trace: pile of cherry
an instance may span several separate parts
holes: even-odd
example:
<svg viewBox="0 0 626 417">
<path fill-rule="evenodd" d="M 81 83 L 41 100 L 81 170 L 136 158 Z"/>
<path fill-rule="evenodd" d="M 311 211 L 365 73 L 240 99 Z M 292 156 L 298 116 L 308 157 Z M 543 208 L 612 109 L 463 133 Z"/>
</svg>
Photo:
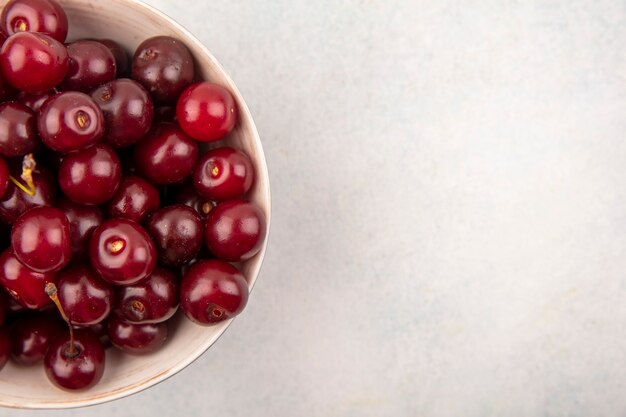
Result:
<svg viewBox="0 0 626 417">
<path fill-rule="evenodd" d="M 254 183 L 254 167 L 246 153 L 223 145 L 201 155 L 198 142 L 213 142 L 227 137 L 237 123 L 237 107 L 231 92 L 219 85 L 195 79 L 193 58 L 183 43 L 165 35 L 144 40 L 131 58 L 120 45 L 110 40 L 80 40 L 65 44 L 68 28 L 67 15 L 55 0 L 10 0 L 0 15 L 0 232 L 1 239 L 0 282 L 0 368 L 10 359 L 22 367 L 43 362 L 49 380 L 63 389 L 85 389 L 99 382 L 104 371 L 105 348 L 110 345 L 132 354 L 145 354 L 162 347 L 168 334 L 168 321 L 179 307 L 194 322 L 207 326 L 233 317 L 244 309 L 249 294 L 246 279 L 235 264 L 252 258 L 260 250 L 266 235 L 265 215 L 259 207 L 244 198 Z"/>
</svg>

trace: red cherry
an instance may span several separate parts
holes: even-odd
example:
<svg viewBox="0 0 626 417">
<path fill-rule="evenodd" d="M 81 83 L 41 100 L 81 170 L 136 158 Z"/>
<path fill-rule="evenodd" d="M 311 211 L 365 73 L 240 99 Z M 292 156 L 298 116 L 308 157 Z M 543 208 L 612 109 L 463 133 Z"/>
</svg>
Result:
<svg viewBox="0 0 626 417">
<path fill-rule="evenodd" d="M 114 293 L 112 287 L 106 282 L 101 279 L 92 268 L 86 265 L 75 265 L 59 273 L 57 285 L 58 291 L 58 297 L 65 313 L 72 325 L 81 327 L 93 325 L 103 321 L 110 313 L 112 306 Z"/>
<path fill-rule="evenodd" d="M 46 284 L 50 282 L 54 283 L 57 279 L 56 272 L 39 273 L 32 270 L 21 263 L 14 254 L 13 249 L 9 248 L 4 251 L 0 256 L 0 283 L 17 302 L 30 309 L 39 309 L 52 303 L 45 291 Z"/>
<path fill-rule="evenodd" d="M 248 157 L 242 152 L 229 147 L 224 147 L 213 149 L 202 155 L 194 170 L 193 177 L 193 185 L 199 194 L 208 199 L 215 201 L 223 201 L 242 196 L 251 188 L 254 178 L 254 169 L 252 163 Z"/>
<path fill-rule="evenodd" d="M 159 349 L 164 343 L 167 337 L 168 333 L 167 323 L 163 322 L 159 323 L 150 323 L 134 324 L 125 322 L 118 317 L 114 315 L 108 320 L 108 334 L 112 344 L 125 352 L 133 354 L 144 354 L 153 352 Z"/>
<path fill-rule="evenodd" d="M 40 362 L 44 357 L 47 349 L 52 340 L 64 331 L 65 327 L 63 323 L 57 316 L 46 313 L 37 313 L 19 316 L 13 324 L 11 330 L 12 360 L 21 365 L 31 365 Z"/>
<path fill-rule="evenodd" d="M 11 0 L 4 5 L 0 21 L 0 26 L 4 32 L 10 35 L 22 32 L 40 32 L 48 35 L 60 42 L 64 42 L 68 32 L 68 19 L 62 7 L 55 0 Z"/>
</svg>

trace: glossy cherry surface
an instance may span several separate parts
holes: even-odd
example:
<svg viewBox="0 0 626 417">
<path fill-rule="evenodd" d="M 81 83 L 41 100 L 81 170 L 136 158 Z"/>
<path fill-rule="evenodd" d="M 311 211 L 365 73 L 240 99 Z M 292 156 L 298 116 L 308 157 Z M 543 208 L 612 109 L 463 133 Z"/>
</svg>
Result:
<svg viewBox="0 0 626 417">
<path fill-rule="evenodd" d="M 118 43 L 110 39 L 101 39 L 97 41 L 106 46 L 110 50 L 114 57 L 116 64 L 116 78 L 122 78 L 129 76 L 131 62 L 128 53 L 125 48 Z"/>
<path fill-rule="evenodd" d="M 41 107 L 48 99 L 57 94 L 57 90 L 50 90 L 45 92 L 33 94 L 22 92 L 18 93 L 16 100 L 20 103 L 25 105 L 35 112 L 35 113 L 39 111 Z"/>
<path fill-rule="evenodd" d="M 73 90 L 87 92 L 103 84 L 114 80 L 116 75 L 116 63 L 115 58 L 111 50 L 106 46 L 99 42 L 91 40 L 80 40 L 67 45 L 67 50 L 69 58 L 69 68 L 65 79 L 60 87 L 65 90 Z"/>
<path fill-rule="evenodd" d="M 137 176 L 129 176 L 123 178 L 117 191 L 107 204 L 107 214 L 111 217 L 117 217 L 126 218 L 140 223 L 144 218 L 155 211 L 160 207 L 160 198 L 159 191 L 150 183 Z"/>
<path fill-rule="evenodd" d="M 124 286 L 116 288 L 115 300 L 114 308 L 115 314 L 125 321 L 133 323 L 153 323 L 162 322 L 173 316 L 177 309 L 179 301 L 178 292 L 178 283 L 175 275 L 171 272 L 163 268 L 157 267 L 148 278 L 136 284 L 128 286 Z"/>
<path fill-rule="evenodd" d="M 67 155 L 62 161 L 58 175 L 60 187 L 67 197 L 76 203 L 92 205 L 98 205 L 104 203 L 114 195 L 119 185 L 121 178 L 121 167 L 119 159 L 114 151 L 107 145 L 100 143 L 89 148 Z"/>
<path fill-rule="evenodd" d="M 41 361 L 44 357 L 47 349 L 52 340 L 62 333 L 67 327 L 55 314 L 43 313 L 38 312 L 19 316 L 12 325 L 10 333 L 11 337 L 11 359 L 17 363 L 23 365 L 32 365 Z"/>
<path fill-rule="evenodd" d="M 47 376 L 52 383 L 61 388 L 69 390 L 86 389 L 96 384 L 101 378 L 104 372 L 105 364 L 105 351 L 99 338 L 90 329 L 74 330 L 74 341 L 75 355 L 70 352 L 70 336 L 67 330 L 52 341 L 44 358 L 44 366 Z"/>
<path fill-rule="evenodd" d="M 5 4 L 0 17 L 0 26 L 4 32 L 10 35 L 21 32 L 38 32 L 47 34 L 61 43 L 65 41 L 68 31 L 68 19 L 62 7 L 54 0 L 11 0 Z"/>
<path fill-rule="evenodd" d="M 72 254 L 70 232 L 70 223 L 62 210 L 53 207 L 43 206 L 30 209 L 20 216 L 13 225 L 11 236 L 11 243 L 16 257 L 25 265 L 34 271 L 41 272 L 59 271 L 69 263 Z"/>
<path fill-rule="evenodd" d="M 191 174 L 198 157 L 198 144 L 184 133 L 177 125 L 168 123 L 160 123 L 142 140 L 135 146 L 134 161 L 139 172 L 146 178 L 156 184 L 170 184 L 182 181 Z"/>
<path fill-rule="evenodd" d="M 9 170 L 7 165 L 4 159 L 0 155 L 0 198 L 2 198 L 5 194 L 8 188 L 9 184 Z"/>
<path fill-rule="evenodd" d="M 242 152 L 230 147 L 220 147 L 222 148 L 213 149 L 202 155 L 194 170 L 193 177 L 193 184 L 198 193 L 204 197 L 211 200 L 220 202 L 244 195 L 251 188 L 254 178 L 254 169 L 249 157 Z"/>
<path fill-rule="evenodd" d="M 92 265 L 103 279 L 112 284 L 119 285 L 130 285 L 136 283 L 149 276 L 153 271 L 156 265 L 156 253 L 154 245 L 147 232 L 136 222 L 126 219 L 109 219 L 94 231 L 89 246 L 89 252 Z"/>
<path fill-rule="evenodd" d="M 206 82 L 201 82 L 190 86 L 179 97 L 176 110 L 177 119 L 181 127 L 188 135 L 197 140 L 205 142 L 210 142 L 218 140 L 226 136 L 235 126 L 237 119 L 237 109 L 234 97 L 227 89 L 217 84 Z"/>
<path fill-rule="evenodd" d="M 179 40 L 166 36 L 157 36 L 143 41 L 138 47 L 134 55 L 132 63 L 132 78 L 142 84 L 150 93 L 156 102 L 160 104 L 173 104 L 186 86 L 192 82 L 194 75 L 194 65 L 192 57 L 186 46 Z"/>
<path fill-rule="evenodd" d="M 106 282 L 102 280 L 90 266 L 78 264 L 71 267 L 61 272 L 58 276 L 57 286 L 58 290 L 58 297 L 65 313 L 72 325 L 81 327 L 93 325 L 103 321 L 110 314 L 114 298 L 113 288 Z"/>
<path fill-rule="evenodd" d="M 11 36 L 4 44 L 0 50 L 0 68 L 6 81 L 20 90 L 31 93 L 39 93 L 44 92 L 58 85 L 65 77 L 68 71 L 69 61 L 67 51 L 64 45 L 49 36 L 40 33 L 22 32 Z"/>
<path fill-rule="evenodd" d="M 30 309 L 38 309 L 50 304 L 51 302 L 45 291 L 45 287 L 48 282 L 55 282 L 57 278 L 56 272 L 39 273 L 32 270 L 21 263 L 14 254 L 13 249 L 9 248 L 4 251 L 0 256 L 0 283 L 17 302 Z"/>
<path fill-rule="evenodd" d="M 108 322 L 108 334 L 112 344 L 119 349 L 125 352 L 133 354 L 145 354 L 153 352 L 159 349 L 164 343 L 167 338 L 168 332 L 167 323 L 163 322 L 159 323 L 155 323 L 135 324 L 126 322 L 113 315 Z"/>
<path fill-rule="evenodd" d="M 120 79 L 100 86 L 91 93 L 92 97 L 100 107 L 104 114 L 106 126 L 105 141 L 115 148 L 126 147 L 139 141 L 149 130 L 152 122 L 154 109 L 152 101 L 147 91 L 135 81 L 127 79 Z"/>
<path fill-rule="evenodd" d="M 203 197 L 198 193 L 193 185 L 187 184 L 180 189 L 177 193 L 175 199 L 176 203 L 184 204 L 192 208 L 204 219 L 214 207 L 215 203 L 210 200 Z"/>
<path fill-rule="evenodd" d="M 39 206 L 49 206 L 53 205 L 55 196 L 56 188 L 53 175 L 48 171 L 43 169 L 39 169 L 33 173 L 34 192 L 33 195 L 28 194 L 11 182 L 10 181 L 6 192 L 0 200 L 0 219 L 8 223 L 13 224 L 22 213 L 31 208 Z M 10 166 L 9 171 L 11 175 L 22 183 L 25 183 L 20 177 L 22 170 Z"/>
<path fill-rule="evenodd" d="M 80 92 L 65 92 L 56 95 L 45 102 L 39 112 L 37 120 L 38 131 L 44 144 L 55 151 L 65 153 L 76 151 L 86 148 L 100 141 L 105 130 L 103 113 L 91 97 Z"/>
<path fill-rule="evenodd" d="M 10 158 L 21 156 L 35 151 L 38 145 L 39 141 L 37 134 L 36 115 L 30 108 L 23 104 L 14 102 L 0 104 L 0 154 Z"/>
<path fill-rule="evenodd" d="M 0 369 L 4 368 L 10 357 L 11 351 L 11 344 L 10 335 L 8 331 L 5 327 L 0 327 Z"/>
<path fill-rule="evenodd" d="M 179 266 L 189 261 L 195 257 L 202 247 L 203 239 L 203 230 L 204 226 L 202 220 L 196 211 L 192 208 L 182 204 L 160 209 L 152 215 L 146 223 L 146 229 L 153 240 L 155 244 L 160 263 L 169 266 Z"/>
<path fill-rule="evenodd" d="M 83 205 L 76 203 L 62 196 L 56 203 L 56 207 L 63 211 L 67 218 L 70 224 L 70 230 L 72 253 L 72 260 L 82 259 L 86 257 L 88 250 L 88 246 L 92 233 L 98 226 L 104 222 L 104 215 L 100 207 Z"/>
<path fill-rule="evenodd" d="M 198 262 L 191 267 L 183 277 L 180 288 L 180 306 L 188 318 L 197 323 L 205 325 L 210 325 L 234 317 L 244 309 L 248 298 L 248 288 L 246 280 L 242 273 L 234 266 L 224 261 L 218 260 L 207 260 Z"/>
<path fill-rule="evenodd" d="M 219 258 L 231 261 L 244 261 L 249 259 L 259 252 L 265 239 L 266 231 L 266 221 L 263 212 L 256 204 L 238 199 L 234 199 L 217 205 L 209 214 L 206 221 L 205 238 L 208 249 Z"/>
</svg>

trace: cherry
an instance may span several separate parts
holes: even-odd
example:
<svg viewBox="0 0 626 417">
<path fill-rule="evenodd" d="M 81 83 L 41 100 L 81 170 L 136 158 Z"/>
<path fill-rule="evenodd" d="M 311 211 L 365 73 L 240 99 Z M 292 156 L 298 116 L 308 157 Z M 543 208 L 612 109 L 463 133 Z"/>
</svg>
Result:
<svg viewBox="0 0 626 417">
<path fill-rule="evenodd" d="M 45 145 L 57 152 L 66 153 L 83 149 L 97 143 L 104 134 L 104 117 L 102 111 L 89 95 L 78 92 L 65 92 L 56 95 L 47 100 L 40 109 L 37 121 L 38 129 L 42 140 Z"/>
<path fill-rule="evenodd" d="M 139 141 L 149 131 L 153 118 L 153 104 L 147 91 L 135 81 L 127 79 L 119 79 L 103 85 L 96 89 L 90 94 L 100 107 L 104 114 L 106 126 L 105 141 L 115 148 L 119 148 L 129 146 Z"/>
<path fill-rule="evenodd" d="M 132 78 L 142 84 L 150 93 L 156 102 L 160 104 L 174 103 L 185 87 L 192 82 L 194 75 L 194 66 L 192 57 L 186 46 L 178 40 L 167 36 L 157 36 L 146 40 L 141 43 L 135 52 L 132 63 Z"/>
<path fill-rule="evenodd" d="M 208 151 L 200 159 L 197 164 L 193 174 L 193 183 L 195 188 L 199 194 L 208 199 L 215 201 L 223 201 L 241 196 L 247 192 L 251 188 L 254 178 L 254 169 L 251 161 L 244 153 L 229 147 L 223 147 Z"/>
<path fill-rule="evenodd" d="M 179 300 L 178 295 L 178 286 L 176 278 L 174 274 L 165 269 L 157 267 L 148 278 L 136 284 L 117 288 L 114 306 L 115 313 L 123 320 L 132 323 L 153 323 L 162 322 L 173 316 L 177 309 Z"/>
<path fill-rule="evenodd" d="M 179 266 L 187 262 L 196 256 L 202 246 L 203 238 L 203 224 L 202 220 L 196 211 L 190 207 L 185 205 L 181 204 L 163 208 L 154 213 L 146 223 L 146 229 L 152 238 L 155 244 L 160 262 L 164 265 L 173 266 Z"/>
<path fill-rule="evenodd" d="M 9 170 L 4 158 L 0 157 L 0 198 L 2 198 L 5 194 L 6 193 L 9 186 Z"/>
<path fill-rule="evenodd" d="M 69 69 L 66 77 L 60 87 L 66 90 L 75 90 L 87 92 L 103 84 L 114 80 L 116 75 L 116 60 L 111 50 L 106 46 L 99 42 L 91 40 L 82 40 L 71 43 L 67 46 L 67 50 L 69 58 Z"/>
<path fill-rule="evenodd" d="M 177 119 L 181 127 L 188 135 L 197 140 L 205 142 L 210 142 L 218 140 L 224 137 L 234 128 L 237 118 L 237 109 L 234 97 L 227 89 L 217 84 L 206 82 L 201 82 L 189 86 L 179 97 L 176 110 Z"/>
<path fill-rule="evenodd" d="M 17 101 L 25 105 L 35 112 L 38 112 L 43 104 L 50 98 L 56 94 L 57 94 L 56 90 L 50 90 L 43 93 L 29 94 L 31 93 L 20 92 L 17 96 Z"/>
<path fill-rule="evenodd" d="M 11 341 L 10 336 L 8 330 L 4 327 L 0 327 L 0 369 L 4 368 L 10 356 L 11 352 Z"/>
<path fill-rule="evenodd" d="M 192 266 L 183 277 L 180 288 L 180 302 L 181 308 L 189 319 L 199 324 L 208 325 L 232 318 L 239 314 L 245 307 L 248 297 L 248 286 L 245 278 L 238 269 L 226 262 L 219 260 L 207 260 L 198 262 Z"/>
<path fill-rule="evenodd" d="M 23 32 L 12 35 L 4 44 L 0 50 L 0 68 L 5 79 L 13 86 L 23 91 L 31 93 L 39 93 L 47 91 L 59 84 L 67 74 L 69 62 L 67 51 L 63 44 L 48 36 L 40 33 Z"/>
<path fill-rule="evenodd" d="M 76 203 L 91 205 L 96 205 L 104 203 L 114 195 L 119 185 L 121 177 L 121 167 L 119 159 L 113 149 L 104 144 L 97 144 L 89 148 L 67 155 L 62 161 L 59 172 L 59 184 L 66 196 Z"/>
<path fill-rule="evenodd" d="M 13 324 L 10 334 L 11 338 L 11 359 L 15 362 L 21 365 L 32 365 L 42 360 L 51 341 L 64 331 L 63 322 L 55 316 L 45 313 L 38 313 L 23 315 L 18 317 Z"/>
<path fill-rule="evenodd" d="M 115 194 L 107 204 L 107 212 L 110 217 L 121 217 L 140 222 L 147 216 L 157 210 L 160 206 L 160 199 L 159 192 L 153 185 L 139 177 L 135 176 L 130 176 L 122 179 L 119 188 Z"/>
<path fill-rule="evenodd" d="M 113 290 L 109 284 L 98 277 L 95 271 L 90 266 L 78 264 L 69 268 L 59 274 L 57 284 L 59 301 L 72 326 L 78 326 L 82 327 L 96 324 L 104 320 L 109 314 L 111 310 L 114 296 Z"/>
<path fill-rule="evenodd" d="M 25 105 L 19 103 L 12 102 L 0 104 L 0 154 L 10 158 L 21 156 L 33 152 L 37 148 L 39 141 L 37 134 L 36 117 L 33 111 Z"/>
<path fill-rule="evenodd" d="M 214 202 L 199 195 L 195 189 L 192 184 L 187 184 L 180 189 L 176 195 L 175 201 L 180 204 L 184 204 L 192 208 L 204 219 L 215 206 Z"/>
<path fill-rule="evenodd" d="M 190 175 L 197 160 L 199 151 L 197 143 L 186 135 L 176 125 L 167 123 L 160 123 L 141 141 L 135 146 L 134 160 L 138 171 L 149 180 L 157 184 L 170 184 L 182 181 Z"/>
<path fill-rule="evenodd" d="M 2 198 L 0 198 L 0 219 L 7 223 L 13 224 L 20 215 L 27 210 L 34 207 L 52 205 L 54 201 L 56 189 L 53 176 L 47 170 L 38 167 L 32 173 L 32 189 L 28 185 L 21 177 L 22 171 L 14 168 L 10 167 L 9 171 L 12 177 L 20 183 L 21 187 L 16 186 L 14 182 L 9 182 L 8 189 Z"/>
<path fill-rule="evenodd" d="M 104 348 L 107 348 L 111 346 L 110 340 L 108 334 L 108 319 L 87 327 L 96 334 L 100 340 Z"/>
<path fill-rule="evenodd" d="M 75 203 L 65 197 L 63 197 L 57 201 L 56 206 L 64 212 L 70 224 L 70 229 L 72 253 L 72 260 L 86 258 L 89 241 L 95 229 L 104 222 L 104 216 L 101 209 L 97 206 L 88 206 Z"/>
<path fill-rule="evenodd" d="M 145 354 L 153 352 L 159 349 L 164 343 L 167 337 L 168 332 L 167 323 L 150 323 L 134 324 L 125 322 L 118 317 L 112 316 L 108 322 L 108 334 L 111 341 L 114 346 L 123 351 L 132 354 Z"/>
<path fill-rule="evenodd" d="M 109 48 L 115 59 L 116 65 L 116 78 L 122 78 L 127 76 L 129 72 L 130 68 L 130 59 L 128 53 L 125 48 L 118 43 L 110 39 L 100 39 L 99 42 Z"/>
<path fill-rule="evenodd" d="M 156 263 L 156 254 L 154 245 L 146 231 L 136 222 L 126 219 L 109 219 L 95 230 L 90 241 L 89 252 L 92 265 L 104 280 L 114 285 L 132 285 L 149 276 L 154 270 Z"/>
<path fill-rule="evenodd" d="M 86 389 L 96 384 L 101 378 L 104 372 L 105 362 L 105 351 L 99 338 L 89 329 L 74 330 L 73 338 L 70 332 L 64 332 L 51 342 L 44 359 L 44 365 L 47 376 L 51 382 L 62 389 L 73 390 Z"/>
<path fill-rule="evenodd" d="M 266 234 L 266 222 L 264 214 L 256 204 L 239 199 L 235 199 L 217 205 L 209 214 L 206 221 L 205 239 L 208 249 L 218 257 L 230 261 L 245 261 L 257 254 L 261 248 Z"/>
<path fill-rule="evenodd" d="M 10 0 L 4 7 L 0 20 L 0 26 L 4 32 L 10 35 L 21 32 L 38 32 L 47 34 L 61 43 L 65 41 L 68 31 L 68 19 L 62 7 L 55 0 Z"/>
<path fill-rule="evenodd" d="M 70 233 L 70 224 L 63 211 L 56 208 L 43 206 L 33 208 L 27 211 L 18 218 L 14 224 L 11 235 L 11 243 L 16 257 L 25 265 L 34 271 L 41 272 L 59 271 L 69 263 L 72 255 Z"/>
<path fill-rule="evenodd" d="M 19 304 L 30 309 L 39 309 L 51 303 L 45 292 L 45 287 L 47 283 L 56 281 L 57 277 L 55 272 L 40 273 L 32 270 L 21 263 L 16 257 L 12 248 L 8 248 L 0 256 L 0 283 Z"/>
</svg>

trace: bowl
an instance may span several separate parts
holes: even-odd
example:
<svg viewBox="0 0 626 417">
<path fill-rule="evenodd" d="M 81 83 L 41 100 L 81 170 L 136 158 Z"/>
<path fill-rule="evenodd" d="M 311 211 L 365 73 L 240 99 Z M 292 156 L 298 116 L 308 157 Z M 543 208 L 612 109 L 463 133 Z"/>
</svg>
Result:
<svg viewBox="0 0 626 417">
<path fill-rule="evenodd" d="M 0 373 L 0 405 L 15 408 L 69 408 L 92 405 L 124 397 L 152 386 L 175 374 L 199 357 L 214 343 L 230 324 L 231 320 L 207 328 L 190 322 L 180 311 L 173 319 L 169 337 L 164 347 L 155 353 L 143 356 L 132 356 L 113 349 L 107 349 L 106 368 L 102 380 L 95 386 L 85 391 L 67 392 L 56 388 L 47 379 L 42 365 L 30 367 L 19 367 L 9 362 Z M 250 113 L 239 91 L 218 62 L 202 44 L 180 25 L 156 9 L 135 0 L 58 0 L 67 13 L 70 25 L 68 40 L 87 38 L 109 38 L 118 42 L 131 52 L 145 39 L 158 35 L 169 35 L 184 42 L 195 58 L 197 72 L 204 79 L 226 86 L 233 94 L 238 104 L 239 120 L 235 129 L 229 136 L 211 147 L 226 143 L 246 152 L 253 161 L 256 171 L 255 183 L 248 197 L 262 208 L 266 215 L 269 228 L 270 200 L 268 172 L 259 136 Z M 263 247 L 255 257 L 239 266 L 247 278 L 251 290 L 258 275 L 267 244 L 267 237 Z"/>
</svg>

